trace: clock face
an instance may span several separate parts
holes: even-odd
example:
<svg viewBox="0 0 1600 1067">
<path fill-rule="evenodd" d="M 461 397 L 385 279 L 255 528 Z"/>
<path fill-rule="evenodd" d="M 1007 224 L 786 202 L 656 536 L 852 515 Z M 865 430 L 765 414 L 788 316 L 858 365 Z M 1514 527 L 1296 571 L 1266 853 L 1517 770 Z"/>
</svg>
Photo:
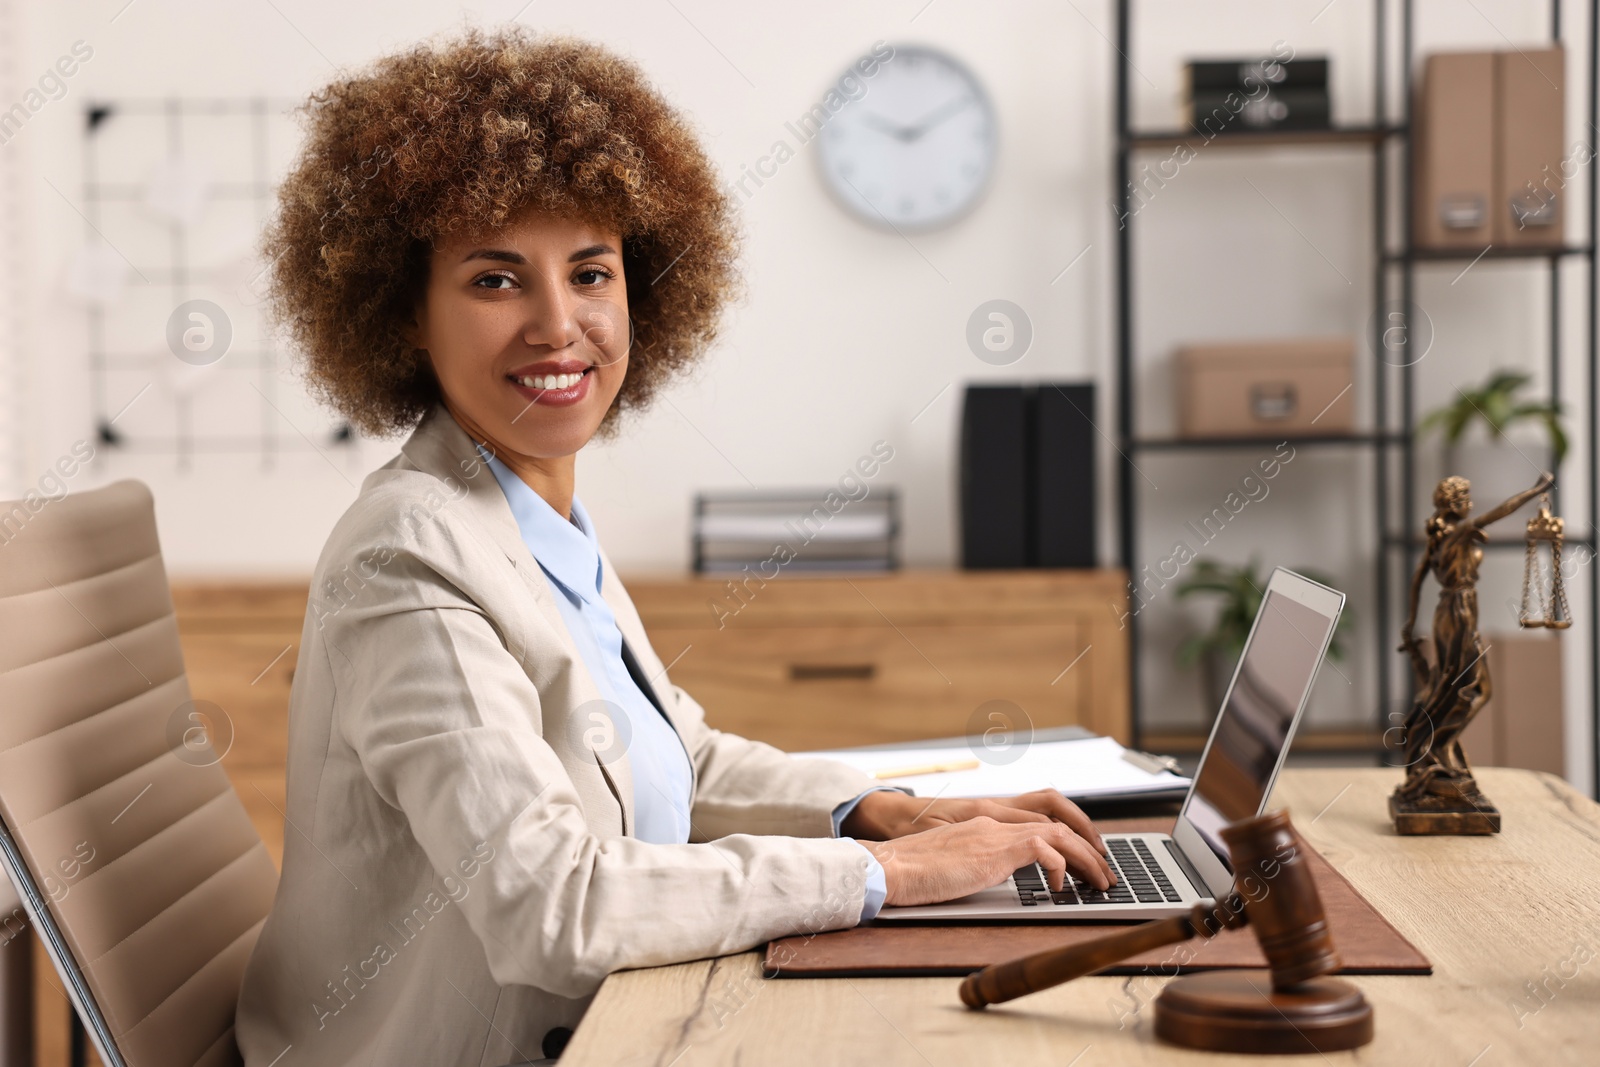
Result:
<svg viewBox="0 0 1600 1067">
<path fill-rule="evenodd" d="M 993 107 L 978 81 L 967 68 L 945 53 L 923 47 L 897 47 L 871 78 L 861 79 L 867 91 L 844 105 L 820 132 L 818 156 L 825 183 L 841 204 L 865 221 L 892 229 L 930 229 L 953 221 L 976 203 L 992 173 L 996 152 L 996 124 Z"/>
</svg>

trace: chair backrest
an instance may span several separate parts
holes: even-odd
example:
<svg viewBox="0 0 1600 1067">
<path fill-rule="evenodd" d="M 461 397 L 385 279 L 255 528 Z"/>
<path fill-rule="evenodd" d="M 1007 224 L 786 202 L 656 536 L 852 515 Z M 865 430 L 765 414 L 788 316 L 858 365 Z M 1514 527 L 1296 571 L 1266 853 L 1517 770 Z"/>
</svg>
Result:
<svg viewBox="0 0 1600 1067">
<path fill-rule="evenodd" d="M 232 1026 L 242 973 L 276 892 L 277 870 L 218 761 L 203 712 L 192 706 L 149 488 L 127 480 L 62 498 L 0 503 L 0 821 L 0 844 L 11 876 L 103 1059 L 135 1067 L 209 1067 L 240 1064 Z"/>
</svg>

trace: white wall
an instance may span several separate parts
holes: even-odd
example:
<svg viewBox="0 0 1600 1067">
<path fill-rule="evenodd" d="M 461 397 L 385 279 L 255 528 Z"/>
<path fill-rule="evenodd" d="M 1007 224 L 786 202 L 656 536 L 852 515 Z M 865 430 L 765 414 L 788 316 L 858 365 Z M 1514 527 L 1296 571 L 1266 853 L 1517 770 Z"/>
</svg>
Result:
<svg viewBox="0 0 1600 1067">
<path fill-rule="evenodd" d="M 36 4 L 22 69 L 42 69 L 80 38 L 95 56 L 4 152 L 23 147 L 38 175 L 26 188 L 35 231 L 27 305 L 34 310 L 29 470 L 42 469 L 89 432 L 82 309 L 60 287 L 66 260 L 86 232 L 72 201 L 82 183 L 81 103 L 92 96 L 247 95 L 299 98 L 337 73 L 433 32 L 510 18 L 599 40 L 639 60 L 667 95 L 698 121 L 712 155 L 728 176 L 759 157 L 872 41 L 933 43 L 958 55 L 984 80 L 1001 118 L 999 167 L 986 200 L 955 227 L 906 241 L 848 219 L 823 192 L 807 148 L 745 203 L 749 301 L 732 311 L 719 348 L 617 443 L 584 453 L 578 487 L 619 566 L 634 572 L 685 567 L 691 494 L 712 487 L 810 485 L 831 481 L 878 437 L 896 446 L 886 474 L 905 493 L 907 560 L 948 565 L 957 556 L 953 465 L 960 382 L 985 379 L 1094 377 L 1104 383 L 1100 423 L 1112 433 L 1112 4 L 1105 0 L 993 3 L 959 0 L 752 6 L 719 0 L 635 0 L 576 7 L 520 0 L 452 6 L 415 0 L 220 4 L 103 0 L 83 5 Z M 1266 157 L 1210 150 L 1163 190 L 1136 220 L 1143 430 L 1171 426 L 1167 356 L 1179 341 L 1332 332 L 1360 334 L 1370 313 L 1370 167 L 1359 151 L 1305 150 Z M 345 452 L 288 454 L 268 473 L 250 456 L 202 457 L 183 475 L 170 458 L 107 454 L 85 483 L 139 476 L 155 488 L 168 563 L 174 575 L 305 574 L 363 474 L 395 453 L 398 440 Z M 1192 54 L 1263 54 L 1283 40 L 1303 55 L 1332 54 L 1336 119 L 1353 123 L 1371 118 L 1371 5 L 1350 0 L 1146 0 L 1132 51 L 1137 123 L 1151 128 L 1177 125 L 1181 61 Z M 1323 723 L 1371 722 L 1370 472 L 1355 452 L 1303 450 L 1263 501 L 1207 553 L 1235 561 L 1265 547 L 1267 562 L 1321 566 L 1348 586 L 1362 626 L 1353 657 L 1319 687 L 1312 714 Z M 1503 362 L 1542 363 L 1541 279 L 1526 267 L 1481 264 L 1452 286 L 1453 269 L 1425 270 L 1417 297 L 1439 328 L 1436 348 L 1419 373 L 1424 408 Z M 1166 552 L 1183 521 L 1215 505 L 1254 454 L 1148 459 L 1143 553 Z M 1422 0 L 1420 47 L 1503 47 L 1542 39 L 1545 6 L 1510 0 Z M 1164 602 L 1150 610 L 1149 706 L 1155 723 L 1194 721 L 1193 676 L 1167 668 L 1174 644 L 1203 613 Z M 1011 368 L 988 367 L 967 351 L 962 334 L 970 310 L 994 296 L 1023 305 L 1036 328 L 1031 352 Z M 1575 775 L 1583 775 L 1586 644 L 1575 631 L 1568 660 Z M 1103 556 L 1114 557 L 1110 455 L 1104 456 Z M 1491 563 L 1485 600 L 1504 600 L 1505 560 Z M 324 417 L 291 402 L 286 380 L 282 404 L 301 428 Z M 274 149 L 280 169 L 294 146 L 286 139 Z M 1587 505 L 1576 491 L 1565 498 L 1572 515 Z M 155 403 L 128 417 L 161 418 Z"/>
<path fill-rule="evenodd" d="M 634 568 L 679 568 L 687 561 L 689 500 L 697 488 L 829 482 L 878 437 L 897 446 L 892 475 L 907 494 L 909 560 L 945 563 L 955 554 L 951 455 L 960 381 L 1018 373 L 1041 378 L 1098 374 L 1105 364 L 1109 258 L 1105 44 L 1088 21 L 1039 3 L 1000 13 L 950 2 L 869 12 L 848 4 L 819 4 L 780 20 L 753 19 L 741 4 L 640 1 L 600 9 L 526 9 L 524 23 L 593 37 L 639 59 L 667 94 L 699 122 L 715 161 L 730 175 L 767 152 L 787 121 L 809 109 L 843 68 L 876 39 L 931 42 L 954 50 L 984 78 L 1002 117 L 1002 155 L 994 184 L 979 210 L 949 231 L 915 238 L 916 247 L 847 219 L 822 190 L 807 150 L 745 203 L 750 299 L 732 311 L 719 349 L 620 443 L 584 454 L 580 488 L 618 562 Z M 233 7 L 141 0 L 110 21 L 119 4 L 94 4 L 92 18 L 56 8 L 41 12 L 32 50 L 41 68 L 80 37 L 96 48 L 64 99 L 50 104 L 25 129 L 45 177 L 74 200 L 81 180 L 80 104 L 91 96 L 246 95 L 298 98 L 345 67 L 466 20 L 486 24 L 515 13 L 519 4 L 479 4 L 456 11 L 421 2 L 337 5 L 287 2 Z M 171 460 L 106 455 L 109 475 L 144 477 L 162 499 L 163 540 L 175 573 L 304 573 L 361 473 L 395 452 L 397 441 L 368 443 L 357 463 L 302 455 L 264 479 L 249 459 L 199 457 L 192 475 L 179 477 Z M 69 353 L 82 349 L 81 307 L 61 294 L 60 275 L 85 230 L 75 207 L 41 181 L 33 191 L 41 221 L 36 303 Z M 58 350 L 40 354 L 34 440 L 36 465 L 48 462 L 88 430 L 85 371 Z M 973 305 L 999 294 L 1021 303 L 1034 318 L 1035 342 L 1026 360 L 1006 370 L 981 364 L 965 347 L 962 330 Z M 1050 280 L 1090 244 L 1090 252 L 1053 287 Z M 950 383 L 956 383 L 915 423 L 910 419 Z M 849 380 L 822 395 L 818 379 Z M 130 239 L 106 226 L 113 245 Z"/>
<path fill-rule="evenodd" d="M 13 499 L 23 494 L 26 434 L 23 422 L 27 368 L 26 318 L 20 289 L 27 270 L 25 230 L 26 214 L 22 190 L 30 175 L 25 143 L 5 145 L 0 152 L 0 498 Z M 0 0 L 0 99 L 16 100 L 22 91 L 19 73 L 27 35 L 23 9 L 11 0 Z"/>
</svg>

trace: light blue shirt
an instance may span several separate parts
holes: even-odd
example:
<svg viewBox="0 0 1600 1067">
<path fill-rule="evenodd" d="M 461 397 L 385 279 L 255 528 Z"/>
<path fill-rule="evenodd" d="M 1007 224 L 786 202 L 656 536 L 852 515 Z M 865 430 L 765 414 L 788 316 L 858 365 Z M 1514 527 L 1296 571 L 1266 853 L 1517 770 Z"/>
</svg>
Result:
<svg viewBox="0 0 1600 1067">
<path fill-rule="evenodd" d="M 635 837 L 653 843 L 687 843 L 690 832 L 689 810 L 693 781 L 690 759 L 675 729 L 634 681 L 622 658 L 622 638 L 611 609 L 600 594 L 602 571 L 598 541 L 586 509 L 574 494 L 571 521 L 560 516 L 555 509 L 502 462 L 475 443 L 505 494 L 525 545 L 561 595 L 555 597 L 560 614 L 590 674 L 614 718 L 619 708 L 627 720 L 616 725 L 627 732 L 624 744 L 635 787 Z M 884 870 L 870 851 L 856 842 L 870 860 L 861 922 L 875 917 L 887 896 Z M 837 806 L 832 813 L 833 834 L 838 838 L 842 822 L 867 793 L 894 787 L 877 786 Z"/>
</svg>

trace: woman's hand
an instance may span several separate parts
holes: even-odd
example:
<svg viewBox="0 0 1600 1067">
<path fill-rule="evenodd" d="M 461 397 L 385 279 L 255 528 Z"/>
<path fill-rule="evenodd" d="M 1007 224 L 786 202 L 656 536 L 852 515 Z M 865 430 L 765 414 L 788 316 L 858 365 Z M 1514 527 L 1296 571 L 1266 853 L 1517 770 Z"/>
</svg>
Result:
<svg viewBox="0 0 1600 1067">
<path fill-rule="evenodd" d="M 1098 888 L 1108 888 L 1116 879 L 1104 857 L 1104 842 L 1084 812 L 1054 789 L 1044 789 L 1007 798 L 925 799 L 886 789 L 865 795 L 841 824 L 841 834 L 853 837 L 874 853 L 884 868 L 887 892 L 885 904 L 904 905 L 941 902 L 999 884 L 1020 867 L 1038 860 L 1052 890 L 1060 891 L 1067 870 Z"/>
<path fill-rule="evenodd" d="M 934 827 L 985 817 L 1004 823 L 1030 823 L 1055 822 L 1064 823 L 1099 852 L 1105 852 L 1104 843 L 1088 818 L 1078 806 L 1053 789 L 1042 789 L 1008 798 L 950 799 L 912 797 L 897 790 L 881 790 L 865 794 L 841 824 L 841 835 L 860 839 L 887 840 L 921 832 Z"/>
<path fill-rule="evenodd" d="M 944 902 L 1000 884 L 1017 869 L 1037 860 L 1052 891 L 1062 889 L 1067 871 L 1100 889 L 1108 888 L 1115 880 L 1103 856 L 1066 824 L 1051 820 L 1000 822 L 985 814 L 950 823 L 888 841 L 859 841 L 874 854 L 885 871 L 886 905 L 904 906 Z"/>
</svg>

